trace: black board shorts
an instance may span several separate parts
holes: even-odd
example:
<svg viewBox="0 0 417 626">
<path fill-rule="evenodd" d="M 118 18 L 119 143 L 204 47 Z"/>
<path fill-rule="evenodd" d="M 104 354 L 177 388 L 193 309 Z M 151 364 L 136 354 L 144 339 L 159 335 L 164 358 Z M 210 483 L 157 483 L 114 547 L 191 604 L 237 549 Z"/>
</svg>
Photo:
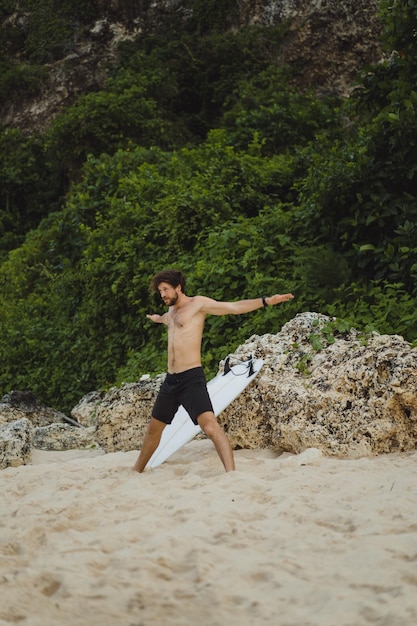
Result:
<svg viewBox="0 0 417 626">
<path fill-rule="evenodd" d="M 205 412 L 209 411 L 214 412 L 211 400 L 208 393 L 206 379 L 203 368 L 201 367 L 196 367 L 177 374 L 173 374 L 167 373 L 166 377 L 160 389 L 153 408 L 152 415 L 157 420 L 167 424 L 171 423 L 178 408 L 181 404 L 190 416 L 193 421 L 196 425 L 198 416 Z"/>
</svg>

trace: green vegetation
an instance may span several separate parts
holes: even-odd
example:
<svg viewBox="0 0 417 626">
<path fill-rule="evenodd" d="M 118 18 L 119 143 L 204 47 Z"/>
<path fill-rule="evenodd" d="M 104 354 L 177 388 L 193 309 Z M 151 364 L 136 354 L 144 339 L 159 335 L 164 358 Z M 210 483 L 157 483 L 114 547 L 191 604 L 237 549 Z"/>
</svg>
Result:
<svg viewBox="0 0 417 626">
<path fill-rule="evenodd" d="M 44 402 L 67 411 L 88 391 L 165 370 L 165 331 L 144 317 L 149 310 L 163 311 L 160 301 L 147 290 L 152 274 L 170 265 L 183 269 L 188 278 L 187 291 L 226 300 L 255 297 L 265 293 L 292 291 L 296 297 L 291 303 L 242 316 L 208 317 L 204 342 L 205 367 L 212 374 L 219 360 L 253 334 L 275 333 L 298 312 L 313 309 L 338 319 L 310 338 L 313 351 L 322 349 L 352 325 L 361 330 L 403 334 L 411 342 L 417 341 L 417 197 L 417 79 L 414 35 L 417 24 L 417 0 L 381 3 L 385 46 L 394 52 L 387 63 L 367 69 L 352 97 L 345 103 L 295 89 L 293 70 L 274 63 L 286 32 L 285 24 L 271 29 L 249 28 L 234 34 L 224 32 L 236 2 L 197 2 L 194 19 L 185 30 L 175 25 L 121 46 L 119 66 L 111 68 L 103 91 L 83 95 L 58 116 L 45 134 L 31 137 L 9 127 L 0 130 L 0 393 L 29 388 Z M 26 64 L 14 67 L 5 55 L 0 60 L 0 104 L 35 89 L 45 77 L 45 63 L 68 54 L 78 27 L 97 16 L 95 4 L 65 0 L 57 8 L 52 0 L 24 1 L 31 18 L 24 37 L 12 29 L 0 35 L 10 48 L 21 47 Z M 0 15 L 11 15 L 13 2 L 0 1 Z M 300 363 L 300 371 L 308 371 L 308 354 Z"/>
</svg>

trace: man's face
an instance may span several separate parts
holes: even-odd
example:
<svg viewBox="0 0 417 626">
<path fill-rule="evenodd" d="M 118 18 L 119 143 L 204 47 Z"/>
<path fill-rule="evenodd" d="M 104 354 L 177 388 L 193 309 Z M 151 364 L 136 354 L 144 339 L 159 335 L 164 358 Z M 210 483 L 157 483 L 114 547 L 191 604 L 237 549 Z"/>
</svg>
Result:
<svg viewBox="0 0 417 626">
<path fill-rule="evenodd" d="M 161 282 L 158 287 L 158 291 L 166 306 L 171 306 L 175 305 L 178 300 L 179 294 L 181 291 L 181 286 L 174 287 L 169 284 L 165 282 Z"/>
</svg>

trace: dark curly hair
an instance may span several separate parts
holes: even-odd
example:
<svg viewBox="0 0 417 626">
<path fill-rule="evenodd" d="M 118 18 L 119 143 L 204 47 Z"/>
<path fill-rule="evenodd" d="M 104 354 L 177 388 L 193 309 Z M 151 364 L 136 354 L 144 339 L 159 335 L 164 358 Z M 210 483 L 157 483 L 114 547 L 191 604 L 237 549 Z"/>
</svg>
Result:
<svg viewBox="0 0 417 626">
<path fill-rule="evenodd" d="M 152 291 L 157 292 L 160 284 L 163 282 L 165 282 L 175 288 L 180 285 L 183 293 L 185 293 L 185 278 L 183 274 L 179 271 L 174 269 L 167 269 L 159 272 L 152 278 L 151 282 L 150 287 Z"/>
</svg>

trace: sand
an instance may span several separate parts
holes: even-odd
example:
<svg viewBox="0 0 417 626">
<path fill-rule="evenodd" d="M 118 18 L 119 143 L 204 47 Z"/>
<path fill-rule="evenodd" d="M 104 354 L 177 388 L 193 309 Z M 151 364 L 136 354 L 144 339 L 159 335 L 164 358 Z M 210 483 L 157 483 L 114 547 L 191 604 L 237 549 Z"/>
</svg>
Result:
<svg viewBox="0 0 417 626">
<path fill-rule="evenodd" d="M 0 471 L 0 625 L 61 626 L 189 626 L 262 626 L 360 626 L 364 625 L 405 626 L 417 625 L 417 452 L 348 461 L 325 458 L 315 449 L 296 456 L 265 451 L 236 451 L 237 472 L 225 474 L 209 440 L 194 440 L 160 467 L 139 475 L 130 471 L 138 452 L 97 455 L 93 452 L 35 453 L 32 464 Z"/>
</svg>

